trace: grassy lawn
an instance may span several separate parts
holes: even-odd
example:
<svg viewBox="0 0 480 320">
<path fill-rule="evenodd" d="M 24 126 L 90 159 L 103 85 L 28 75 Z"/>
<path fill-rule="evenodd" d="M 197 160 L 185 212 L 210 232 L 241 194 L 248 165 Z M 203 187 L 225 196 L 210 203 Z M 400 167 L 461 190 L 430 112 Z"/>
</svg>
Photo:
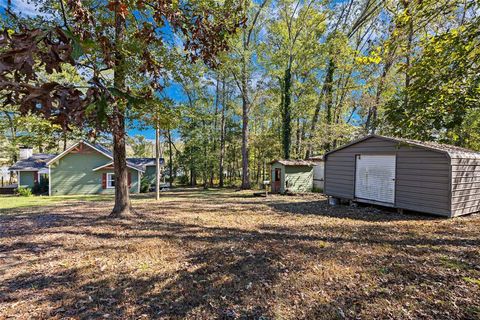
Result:
<svg viewBox="0 0 480 320">
<path fill-rule="evenodd" d="M 113 220 L 106 218 L 112 206 L 112 197 L 0 198 L 0 277 L 0 318 L 42 318 L 195 319 L 480 319 L 480 214 L 449 220 L 417 215 L 403 215 L 366 207 L 329 207 L 322 195 L 259 198 L 251 197 L 252 192 L 176 190 L 163 193 L 160 203 L 142 195 L 134 198 L 135 215 L 130 220 Z"/>
<path fill-rule="evenodd" d="M 28 197 L 12 196 L 0 196 L 0 213 L 8 213 L 9 210 L 5 209 L 12 209 L 28 207 L 32 207 L 47 206 L 51 205 L 60 204 L 64 202 L 79 201 L 104 201 L 113 199 L 113 195 L 83 195 L 79 196 L 32 196 Z"/>
</svg>

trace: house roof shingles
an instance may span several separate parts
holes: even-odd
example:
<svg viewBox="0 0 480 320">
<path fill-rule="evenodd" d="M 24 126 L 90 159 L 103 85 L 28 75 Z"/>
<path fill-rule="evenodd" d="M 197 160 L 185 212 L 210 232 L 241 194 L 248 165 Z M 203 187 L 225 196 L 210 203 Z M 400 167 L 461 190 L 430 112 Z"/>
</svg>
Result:
<svg viewBox="0 0 480 320">
<path fill-rule="evenodd" d="M 155 160 L 157 159 L 153 158 L 127 158 L 127 161 L 130 163 L 143 168 L 143 170 L 145 170 L 147 166 L 154 166 L 156 165 Z M 160 165 L 163 165 L 164 163 L 164 159 L 162 158 L 160 158 Z"/>
<path fill-rule="evenodd" d="M 44 169 L 48 167 L 47 162 L 48 162 L 58 156 L 58 154 L 34 154 L 27 159 L 23 159 L 18 161 L 8 169 L 14 171 L 38 171 Z M 155 165 L 155 158 L 127 158 L 127 164 L 132 167 L 140 171 L 145 171 L 146 166 Z M 102 153 L 109 157 L 113 160 L 113 154 L 110 150 L 103 146 L 98 144 L 94 144 L 86 141 L 82 141 L 83 143 L 96 149 Z M 164 164 L 164 159 L 161 157 L 161 164 Z"/>
<path fill-rule="evenodd" d="M 22 159 L 18 161 L 8 169 L 11 171 L 37 171 L 43 169 L 47 167 L 46 163 L 57 155 L 53 154 L 33 154 L 32 156 L 26 159 Z"/>
</svg>

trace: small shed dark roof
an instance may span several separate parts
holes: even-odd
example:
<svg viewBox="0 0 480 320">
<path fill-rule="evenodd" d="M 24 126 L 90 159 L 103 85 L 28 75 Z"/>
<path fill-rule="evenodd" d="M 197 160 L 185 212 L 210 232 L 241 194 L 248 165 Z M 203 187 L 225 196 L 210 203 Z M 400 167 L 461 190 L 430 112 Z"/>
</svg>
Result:
<svg viewBox="0 0 480 320">
<path fill-rule="evenodd" d="M 274 160 L 270 163 L 272 164 L 275 163 L 279 163 L 286 166 L 313 166 L 315 165 L 313 162 L 304 160 L 296 159 L 292 159 L 294 160 L 288 159 L 290 160 Z"/>
<path fill-rule="evenodd" d="M 325 156 L 329 154 L 345 148 L 370 138 L 375 137 L 382 139 L 404 143 L 408 145 L 416 146 L 422 148 L 439 152 L 447 154 L 451 158 L 461 158 L 480 159 L 480 152 L 456 146 L 445 144 L 438 143 L 434 142 L 424 141 L 402 138 L 383 136 L 372 134 L 359 139 L 353 141 L 347 144 L 326 153 Z"/>
<path fill-rule="evenodd" d="M 57 155 L 53 154 L 35 154 L 30 157 L 26 159 L 22 159 L 18 161 L 13 165 L 9 168 L 9 170 L 14 171 L 37 171 L 43 169 L 47 167 L 47 162 L 52 159 Z"/>
</svg>

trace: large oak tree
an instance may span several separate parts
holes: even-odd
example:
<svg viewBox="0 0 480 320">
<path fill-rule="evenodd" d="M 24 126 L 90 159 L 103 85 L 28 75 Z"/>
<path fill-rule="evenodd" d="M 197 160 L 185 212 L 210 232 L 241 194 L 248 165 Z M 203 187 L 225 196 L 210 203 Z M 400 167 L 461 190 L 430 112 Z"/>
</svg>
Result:
<svg viewBox="0 0 480 320">
<path fill-rule="evenodd" d="M 43 19 L 25 19 L 17 16 L 7 8 L 10 23 L 3 31 L 0 37 L 0 98 L 5 105 L 18 105 L 22 114 L 37 113 L 68 130 L 71 125 L 91 128 L 92 133 L 106 131 L 112 133 L 115 174 L 115 205 L 111 215 L 117 217 L 125 216 L 131 213 L 127 179 L 125 140 L 126 136 L 125 121 L 132 109 L 150 105 L 146 101 L 155 97 L 156 92 L 163 89 L 164 78 L 169 75 L 168 62 L 164 57 L 169 50 L 180 50 L 189 61 L 203 60 L 208 66 L 216 67 L 218 54 L 227 49 L 228 38 L 243 24 L 241 5 L 233 1 L 200 0 L 196 1 L 164 0 L 151 0 L 109 1 L 50 0 L 34 2 L 45 15 Z M 75 66 L 88 82 L 87 87 L 48 81 L 38 75 L 45 72 L 49 74 L 62 70 L 62 66 L 67 63 Z"/>
</svg>

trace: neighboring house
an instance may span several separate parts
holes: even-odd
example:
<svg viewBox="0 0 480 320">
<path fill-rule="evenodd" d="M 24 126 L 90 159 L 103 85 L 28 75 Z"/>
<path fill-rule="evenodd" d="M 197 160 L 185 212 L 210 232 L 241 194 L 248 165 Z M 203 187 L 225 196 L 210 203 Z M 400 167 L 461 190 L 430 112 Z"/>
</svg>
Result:
<svg viewBox="0 0 480 320">
<path fill-rule="evenodd" d="M 480 211 L 480 153 L 470 150 L 449 145 L 373 135 L 369 135 L 325 154 L 325 194 L 337 198 L 357 201 L 450 217 L 476 212 Z"/>
<path fill-rule="evenodd" d="M 313 171 L 314 163 L 309 161 L 301 160 L 275 160 L 271 162 L 271 175 L 272 179 L 271 186 L 271 191 L 274 193 L 282 193 L 291 192 L 296 193 L 311 192 L 313 188 Z"/>
<path fill-rule="evenodd" d="M 115 187 L 115 179 L 113 165 L 113 156 L 110 151 L 102 146 L 84 141 L 80 141 L 61 153 L 57 155 L 34 154 L 29 156 L 21 156 L 22 159 L 13 165 L 9 170 L 16 171 L 18 176 L 19 186 L 32 187 L 37 183 L 41 183 L 42 179 L 48 182 L 49 195 L 95 194 L 114 193 Z M 141 178 L 148 166 L 148 161 L 137 158 L 132 158 L 127 160 L 128 174 L 128 181 L 131 193 L 139 193 Z"/>
</svg>

